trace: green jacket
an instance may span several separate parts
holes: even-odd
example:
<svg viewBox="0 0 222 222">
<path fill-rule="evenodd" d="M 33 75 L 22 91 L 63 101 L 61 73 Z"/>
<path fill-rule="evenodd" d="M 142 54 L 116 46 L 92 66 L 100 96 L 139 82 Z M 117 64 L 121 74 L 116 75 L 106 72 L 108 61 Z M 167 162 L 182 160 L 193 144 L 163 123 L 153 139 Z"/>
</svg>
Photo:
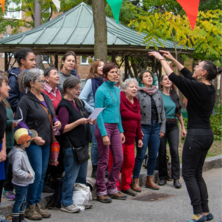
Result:
<svg viewBox="0 0 222 222">
<path fill-rule="evenodd" d="M 13 112 L 11 108 L 7 108 L 6 106 L 7 117 L 7 121 L 6 134 L 6 146 L 7 150 L 9 148 L 13 148 L 14 146 L 14 130 L 12 129 L 13 117 Z"/>
</svg>

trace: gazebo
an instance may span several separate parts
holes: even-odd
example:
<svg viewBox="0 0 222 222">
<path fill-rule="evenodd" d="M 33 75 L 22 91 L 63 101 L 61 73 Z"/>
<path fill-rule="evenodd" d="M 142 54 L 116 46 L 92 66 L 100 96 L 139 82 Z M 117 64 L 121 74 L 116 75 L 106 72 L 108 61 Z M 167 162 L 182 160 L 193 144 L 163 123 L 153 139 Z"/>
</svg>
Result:
<svg viewBox="0 0 222 222">
<path fill-rule="evenodd" d="M 92 8 L 82 2 L 77 6 L 34 29 L 5 38 L 0 40 L 0 52 L 5 53 L 5 67 L 8 67 L 8 54 L 17 51 L 22 47 L 30 47 L 36 54 L 47 55 L 51 55 L 55 56 L 55 66 L 58 67 L 58 55 L 61 55 L 70 50 L 74 51 L 78 55 L 85 55 L 89 56 L 94 54 L 94 28 Z M 141 34 L 121 24 L 116 24 L 115 20 L 109 17 L 106 17 L 107 25 L 107 39 L 108 55 L 112 57 L 114 62 L 116 56 L 120 56 L 125 57 L 125 70 L 127 70 L 127 66 L 128 56 L 147 56 L 146 44 L 143 43 L 146 34 L 142 33 Z M 174 42 L 161 40 L 162 44 L 164 45 L 164 49 L 174 53 Z M 192 50 L 186 50 L 181 47 L 179 47 L 183 54 L 188 54 L 192 52 Z M 157 41 L 156 44 L 158 48 L 163 49 Z M 149 49 L 155 49 L 152 44 Z"/>
</svg>

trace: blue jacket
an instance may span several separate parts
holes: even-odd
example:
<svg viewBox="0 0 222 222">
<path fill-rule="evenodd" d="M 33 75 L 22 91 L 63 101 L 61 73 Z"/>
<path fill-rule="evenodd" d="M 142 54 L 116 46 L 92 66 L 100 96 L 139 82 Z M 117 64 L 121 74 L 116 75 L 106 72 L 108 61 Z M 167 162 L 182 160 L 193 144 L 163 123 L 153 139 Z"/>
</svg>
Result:
<svg viewBox="0 0 222 222">
<path fill-rule="evenodd" d="M 16 111 L 17 105 L 20 99 L 23 95 L 24 94 L 19 91 L 18 81 L 17 83 L 18 74 L 20 73 L 20 68 L 16 67 L 12 67 L 8 72 L 9 76 L 9 80 L 8 84 L 10 87 L 9 95 L 8 99 L 7 99 L 10 104 L 13 111 L 14 112 Z"/>
</svg>

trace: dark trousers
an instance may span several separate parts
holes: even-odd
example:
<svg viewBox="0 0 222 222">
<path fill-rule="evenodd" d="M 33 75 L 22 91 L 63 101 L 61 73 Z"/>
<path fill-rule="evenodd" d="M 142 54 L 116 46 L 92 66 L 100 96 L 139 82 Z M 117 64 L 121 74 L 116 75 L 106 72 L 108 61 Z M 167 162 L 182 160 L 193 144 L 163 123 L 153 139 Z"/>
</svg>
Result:
<svg viewBox="0 0 222 222">
<path fill-rule="evenodd" d="M 1 207 L 1 202 L 2 192 L 3 188 L 4 180 L 0 180 L 0 205 Z"/>
<path fill-rule="evenodd" d="M 159 156 L 159 176 L 160 180 L 166 180 L 167 178 L 167 171 L 166 152 L 166 145 L 167 141 L 168 141 L 170 149 L 171 159 L 171 163 L 172 179 L 179 179 L 180 175 L 180 167 L 178 151 L 179 139 L 179 132 L 177 124 L 177 121 L 172 121 L 170 122 L 166 122 L 166 132 L 164 136 L 165 137 L 162 137 L 160 141 Z"/>
<path fill-rule="evenodd" d="M 208 201 L 208 194 L 207 187 L 204 180 L 202 176 L 203 167 L 204 163 L 207 153 L 211 146 L 213 142 L 213 133 L 211 129 L 189 129 L 187 135 L 184 145 L 183 149 L 182 160 L 182 173 L 191 201 L 191 205 L 193 206 L 193 210 L 194 214 L 200 214 L 204 212 L 209 212 Z"/>
<path fill-rule="evenodd" d="M 6 178 L 4 184 L 4 190 L 7 191 L 13 191 L 14 188 L 12 182 L 11 184 L 12 176 L 12 164 L 9 163 L 7 171 Z"/>
</svg>

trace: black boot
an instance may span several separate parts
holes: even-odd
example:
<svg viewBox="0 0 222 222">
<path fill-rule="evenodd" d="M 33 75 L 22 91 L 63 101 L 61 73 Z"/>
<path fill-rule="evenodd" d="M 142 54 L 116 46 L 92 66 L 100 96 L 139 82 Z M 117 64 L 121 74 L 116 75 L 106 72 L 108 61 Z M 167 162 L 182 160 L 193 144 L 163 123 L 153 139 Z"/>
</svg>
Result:
<svg viewBox="0 0 222 222">
<path fill-rule="evenodd" d="M 19 216 L 12 216 L 12 222 L 19 222 Z"/>
<path fill-rule="evenodd" d="M 19 218 L 19 222 L 27 222 L 24 218 L 24 212 L 22 215 L 20 212 Z"/>
<path fill-rule="evenodd" d="M 92 165 L 93 168 L 92 171 L 91 177 L 95 179 L 96 179 L 97 169 L 97 165 Z"/>
</svg>

